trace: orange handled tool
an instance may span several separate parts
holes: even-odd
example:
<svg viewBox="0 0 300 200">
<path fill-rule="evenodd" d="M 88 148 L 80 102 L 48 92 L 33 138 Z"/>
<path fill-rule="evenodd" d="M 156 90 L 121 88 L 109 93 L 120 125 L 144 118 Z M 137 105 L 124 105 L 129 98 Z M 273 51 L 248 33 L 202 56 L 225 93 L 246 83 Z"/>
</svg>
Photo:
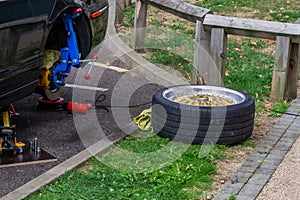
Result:
<svg viewBox="0 0 300 200">
<path fill-rule="evenodd" d="M 70 102 L 66 103 L 63 103 L 63 108 L 68 111 L 74 113 L 87 114 L 89 110 L 92 106 L 91 104 L 81 104 Z"/>
</svg>

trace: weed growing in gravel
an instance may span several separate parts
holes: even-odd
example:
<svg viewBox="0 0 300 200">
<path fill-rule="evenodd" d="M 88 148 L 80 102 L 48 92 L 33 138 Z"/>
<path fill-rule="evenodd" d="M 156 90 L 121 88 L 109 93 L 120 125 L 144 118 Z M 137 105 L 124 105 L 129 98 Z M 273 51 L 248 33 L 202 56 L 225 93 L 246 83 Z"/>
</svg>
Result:
<svg viewBox="0 0 300 200">
<path fill-rule="evenodd" d="M 270 113 L 269 115 L 273 117 L 278 117 L 282 115 L 282 113 L 286 112 L 288 109 L 290 105 L 290 103 L 288 103 L 288 102 L 281 99 L 280 100 L 278 103 L 274 104 L 271 110 L 270 109 Z"/>
</svg>

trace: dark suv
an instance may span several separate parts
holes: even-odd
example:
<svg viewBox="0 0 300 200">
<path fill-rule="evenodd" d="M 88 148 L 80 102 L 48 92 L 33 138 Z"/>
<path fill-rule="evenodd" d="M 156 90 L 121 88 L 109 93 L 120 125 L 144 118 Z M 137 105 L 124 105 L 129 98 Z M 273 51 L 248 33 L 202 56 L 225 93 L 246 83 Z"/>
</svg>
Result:
<svg viewBox="0 0 300 200">
<path fill-rule="evenodd" d="M 65 60 L 71 65 L 70 59 L 76 60 L 74 56 L 83 59 L 88 55 L 91 49 L 93 41 L 100 42 L 104 38 L 106 30 L 108 15 L 108 4 L 107 0 L 88 0 L 84 1 L 76 0 L 0 0 L 0 101 L 0 107 L 5 106 L 12 102 L 29 95 L 35 91 L 52 100 L 56 99 L 63 86 L 64 79 L 68 71 L 61 70 L 71 66 L 64 65 Z M 44 63 L 47 52 L 58 54 L 58 58 L 51 57 L 47 64 Z M 64 56 L 63 50 L 66 52 Z M 64 61 L 62 57 L 66 58 Z"/>
</svg>

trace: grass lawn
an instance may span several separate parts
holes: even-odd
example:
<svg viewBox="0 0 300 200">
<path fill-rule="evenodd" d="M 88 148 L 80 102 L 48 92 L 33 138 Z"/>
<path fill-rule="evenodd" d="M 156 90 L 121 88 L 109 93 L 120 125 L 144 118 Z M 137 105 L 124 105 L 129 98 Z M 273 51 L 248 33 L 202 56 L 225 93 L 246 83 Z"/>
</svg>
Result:
<svg viewBox="0 0 300 200">
<path fill-rule="evenodd" d="M 189 146 L 185 144 L 177 143 L 170 145 L 168 140 L 153 136 L 145 139 L 141 138 L 139 139 L 128 136 L 116 144 L 116 146 L 128 151 L 142 154 L 148 159 L 132 159 L 128 158 L 124 159 L 124 154 L 120 153 L 116 150 L 112 149 L 107 153 L 101 157 L 100 161 L 95 158 L 89 160 L 84 166 L 66 174 L 57 181 L 43 188 L 35 194 L 31 195 L 28 199 L 62 199 L 165 199 L 199 199 L 199 197 L 206 197 L 205 190 L 209 189 L 212 182 L 212 176 L 218 171 L 214 163 L 218 160 L 230 156 L 222 154 L 222 150 L 228 148 L 220 145 L 212 147 L 204 157 L 200 153 L 200 145 Z M 150 169 L 148 172 L 130 172 L 135 170 L 139 171 L 139 166 L 146 166 L 148 161 L 150 165 L 160 163 L 164 164 L 158 169 Z M 166 163 L 166 160 L 172 160 L 174 155 L 184 148 L 188 149 L 179 159 L 174 162 Z M 165 153 L 161 152 L 152 154 L 153 152 L 157 152 L 158 149 L 164 149 Z M 136 162 L 146 162 L 141 165 Z M 144 135 L 150 133 L 140 133 Z M 110 165 L 119 165 L 113 167 Z"/>
<path fill-rule="evenodd" d="M 167 140 L 144 132 L 148 137 L 137 137 L 127 136 L 116 144 L 117 148 L 112 148 L 98 159 L 91 159 L 81 167 L 67 173 L 53 183 L 48 185 L 25 199 L 130 199 L 181 199 L 199 199 L 208 197 L 207 193 L 212 185 L 213 178 L 217 171 L 216 163 L 223 159 L 234 159 L 234 155 L 223 154 L 228 147 L 217 145 L 211 148 L 203 155 L 200 150 L 206 146 L 189 146 L 179 143 L 171 143 Z M 257 105 L 257 112 L 265 112 L 264 105 L 269 99 L 274 59 L 274 41 L 252 38 L 230 37 L 228 42 L 225 86 L 244 91 L 254 97 Z M 146 41 L 147 50 L 150 55 L 149 60 L 153 63 L 165 64 L 174 68 L 179 71 L 187 78 L 191 78 L 194 37 L 195 33 L 194 24 L 185 22 L 180 19 L 174 19 L 164 18 L 156 8 L 150 7 L 148 14 L 148 37 Z M 195 5 L 211 9 L 216 14 L 294 23 L 300 16 L 300 2 L 289 0 L 266 0 L 262 1 L 256 0 L 213 0 L 211 1 L 199 1 Z M 132 27 L 134 7 L 125 9 L 125 14 L 127 18 L 122 25 L 127 28 Z M 288 106 L 286 102 L 282 101 L 273 108 L 285 111 Z M 125 157 L 121 150 L 145 156 L 139 157 Z M 122 38 L 130 43 L 130 38 L 126 35 Z M 185 153 L 178 156 L 182 149 L 186 149 Z M 249 141 L 242 145 L 252 146 Z M 175 162 L 165 162 L 169 160 Z M 155 170 L 150 167 L 154 166 Z"/>
</svg>

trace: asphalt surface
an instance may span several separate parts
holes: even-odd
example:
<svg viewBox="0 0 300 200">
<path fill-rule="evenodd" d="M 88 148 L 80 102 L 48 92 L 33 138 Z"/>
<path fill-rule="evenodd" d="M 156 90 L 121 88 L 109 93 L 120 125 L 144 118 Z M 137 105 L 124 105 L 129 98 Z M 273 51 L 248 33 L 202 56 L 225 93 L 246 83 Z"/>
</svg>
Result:
<svg viewBox="0 0 300 200">
<path fill-rule="evenodd" d="M 137 116 L 142 110 L 150 107 L 150 104 L 125 109 L 129 105 L 135 105 L 150 102 L 153 95 L 160 87 L 156 84 L 152 84 L 132 72 L 122 73 L 97 67 L 93 68 L 90 81 L 84 80 L 83 75 L 90 68 L 87 66 L 80 70 L 74 69 L 69 78 L 68 83 L 82 84 L 108 88 L 109 92 L 98 92 L 83 90 L 74 90 L 70 88 L 65 88 L 61 96 L 67 101 L 75 101 L 78 103 L 94 103 L 99 96 L 101 97 L 102 101 L 96 103 L 97 109 L 91 109 L 87 115 L 71 114 L 59 107 L 50 109 L 41 108 L 38 103 L 39 95 L 34 94 L 18 101 L 13 104 L 16 110 L 22 115 L 15 118 L 14 123 L 17 127 L 18 140 L 24 142 L 30 141 L 37 137 L 41 148 L 52 155 L 57 158 L 56 162 L 20 166 L 16 167 L 0 168 L 0 198 L 57 165 L 62 162 L 80 152 L 89 146 L 106 137 L 114 139 L 121 137 L 127 132 L 126 125 L 132 117 Z M 113 52 L 106 52 L 96 49 L 100 58 L 98 62 L 105 63 L 110 62 L 110 64 L 120 67 L 128 67 L 117 58 L 113 56 Z M 129 112 L 126 119 L 116 119 L 125 112 Z M 103 105 L 108 106 L 112 105 L 117 107 L 102 108 Z M 102 99 L 104 96 L 100 94 L 105 94 L 106 99 Z M 84 123 L 78 124 L 79 119 Z M 100 131 L 97 127 L 101 127 Z"/>
</svg>

